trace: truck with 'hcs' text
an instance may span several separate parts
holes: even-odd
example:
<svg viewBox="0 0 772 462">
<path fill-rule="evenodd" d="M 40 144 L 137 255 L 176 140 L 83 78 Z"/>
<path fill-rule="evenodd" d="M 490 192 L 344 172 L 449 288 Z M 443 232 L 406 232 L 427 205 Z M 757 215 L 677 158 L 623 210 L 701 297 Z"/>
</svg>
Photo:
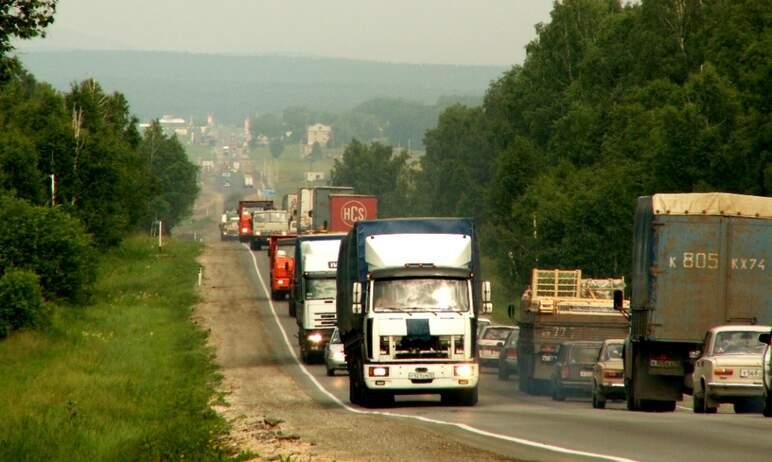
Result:
<svg viewBox="0 0 772 462">
<path fill-rule="evenodd" d="M 490 300 L 490 283 L 480 281 L 479 252 L 476 231 L 471 219 L 402 219 L 357 221 L 342 243 L 338 260 L 338 290 L 337 307 L 339 331 L 343 341 L 349 373 L 349 394 L 352 403 L 375 407 L 391 403 L 396 394 L 439 394 L 445 404 L 474 405 L 478 399 L 479 367 L 476 340 L 476 324 L 479 313 L 492 311 Z"/>
<path fill-rule="evenodd" d="M 298 216 L 296 221 L 298 234 L 323 231 L 328 233 L 331 221 L 330 214 L 330 196 L 334 194 L 353 194 L 353 188 L 340 186 L 326 186 L 322 187 L 308 187 L 300 188 L 297 195 L 298 204 L 297 209 Z"/>
<path fill-rule="evenodd" d="M 701 353 L 703 341 L 709 329 L 724 324 L 772 324 L 772 268 L 768 269 L 772 247 L 772 198 L 722 193 L 689 193 L 685 194 L 657 194 L 638 199 L 634 222 L 631 316 L 630 333 L 624 348 L 624 373 L 628 410 L 672 411 L 685 392 L 691 392 L 691 377 L 695 360 Z"/>
<path fill-rule="evenodd" d="M 614 338 L 623 338 L 627 335 L 628 321 L 621 312 L 614 310 L 614 290 L 624 290 L 624 278 L 592 279 L 583 278 L 580 270 L 533 269 L 531 284 L 522 297 L 520 309 L 517 314 L 517 322 L 520 328 L 518 341 L 519 389 L 530 394 L 547 394 L 552 391 L 551 381 L 561 343 L 569 341 L 602 341 Z M 514 313 L 514 306 L 509 306 L 510 318 Z"/>
<path fill-rule="evenodd" d="M 296 316 L 299 345 L 303 362 L 309 362 L 312 356 L 319 356 L 324 353 L 324 349 L 336 325 L 336 275 L 338 252 L 343 234 L 319 234 L 296 237 L 295 254 L 295 274 L 289 303 L 290 315 Z"/>
</svg>

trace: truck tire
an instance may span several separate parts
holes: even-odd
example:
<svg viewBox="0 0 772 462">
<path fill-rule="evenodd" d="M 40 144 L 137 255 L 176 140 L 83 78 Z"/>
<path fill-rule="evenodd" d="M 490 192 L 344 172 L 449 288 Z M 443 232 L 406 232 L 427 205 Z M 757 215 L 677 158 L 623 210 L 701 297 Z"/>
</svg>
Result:
<svg viewBox="0 0 772 462">
<path fill-rule="evenodd" d="M 593 383 L 592 400 L 592 407 L 596 409 L 605 409 L 606 405 L 606 398 L 599 389 L 596 383 Z"/>
<path fill-rule="evenodd" d="M 772 417 L 772 395 L 767 395 L 765 399 L 765 406 L 762 413 L 765 417 Z"/>
<path fill-rule="evenodd" d="M 747 398 L 738 401 L 734 403 L 734 412 L 737 414 L 762 413 L 765 407 L 765 403 L 762 399 L 752 398 Z"/>
<path fill-rule="evenodd" d="M 557 383 L 553 383 L 551 389 L 552 387 L 552 399 L 555 401 L 565 401 L 566 397 L 565 393 L 561 386 Z"/>
<path fill-rule="evenodd" d="M 452 406 L 473 406 L 477 404 L 479 397 L 478 387 L 474 387 L 473 389 L 463 390 L 457 390 L 442 392 L 441 395 L 441 401 L 443 405 Z"/>
<path fill-rule="evenodd" d="M 291 298 L 288 302 L 288 310 L 289 316 L 294 317 L 292 318 L 296 317 L 296 307 L 294 302 Z"/>
</svg>

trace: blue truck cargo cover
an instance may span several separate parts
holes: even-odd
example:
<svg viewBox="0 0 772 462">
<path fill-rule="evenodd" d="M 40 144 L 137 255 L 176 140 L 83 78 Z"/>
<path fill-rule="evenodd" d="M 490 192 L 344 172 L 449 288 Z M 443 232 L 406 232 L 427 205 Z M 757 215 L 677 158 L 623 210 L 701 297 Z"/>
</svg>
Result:
<svg viewBox="0 0 772 462">
<path fill-rule="evenodd" d="M 664 194 L 639 198 L 636 211 L 634 234 L 632 296 L 631 306 L 633 314 L 631 333 L 633 337 L 676 342 L 699 342 L 709 328 L 726 323 L 747 323 L 768 324 L 772 322 L 772 198 L 720 193 Z"/>
</svg>

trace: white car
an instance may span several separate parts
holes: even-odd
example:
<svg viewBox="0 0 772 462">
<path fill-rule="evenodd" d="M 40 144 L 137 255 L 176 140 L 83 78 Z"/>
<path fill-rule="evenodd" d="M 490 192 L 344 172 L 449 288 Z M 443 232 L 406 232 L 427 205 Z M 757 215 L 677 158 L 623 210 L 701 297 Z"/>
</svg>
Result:
<svg viewBox="0 0 772 462">
<path fill-rule="evenodd" d="M 334 376 L 336 370 L 347 370 L 347 363 L 345 357 L 343 344 L 337 326 L 333 332 L 326 346 L 324 356 L 327 376 Z"/>
<path fill-rule="evenodd" d="M 759 340 L 765 347 L 763 362 L 764 404 L 763 415 L 766 417 L 772 417 L 772 346 L 769 345 L 772 343 L 772 332 L 765 332 L 759 336 Z"/>
<path fill-rule="evenodd" d="M 701 356 L 697 359 L 692 377 L 694 409 L 694 413 L 715 413 L 720 403 L 732 403 L 736 413 L 762 412 L 763 400 L 764 393 L 762 360 L 766 346 L 759 342 L 759 334 L 770 332 L 770 326 L 744 325 L 726 325 L 711 328 L 706 335 Z"/>
<path fill-rule="evenodd" d="M 516 329 L 514 326 L 496 325 L 491 325 L 484 328 L 478 340 L 479 358 L 481 364 L 494 366 L 498 366 L 499 356 L 505 342 L 510 332 Z"/>
</svg>

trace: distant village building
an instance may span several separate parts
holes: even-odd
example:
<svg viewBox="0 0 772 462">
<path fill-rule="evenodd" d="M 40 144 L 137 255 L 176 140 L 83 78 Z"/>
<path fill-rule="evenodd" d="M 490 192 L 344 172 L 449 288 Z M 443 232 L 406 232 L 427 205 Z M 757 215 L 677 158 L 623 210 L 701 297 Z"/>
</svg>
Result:
<svg viewBox="0 0 772 462">
<path fill-rule="evenodd" d="M 322 172 L 314 172 L 308 171 L 306 172 L 305 173 L 306 181 L 309 182 L 323 181 L 325 178 L 325 174 Z"/>
<path fill-rule="evenodd" d="M 318 123 L 307 127 L 306 143 L 303 147 L 302 152 L 303 156 L 308 156 L 311 152 L 314 144 L 318 142 L 321 147 L 326 147 L 332 136 L 332 127 L 320 123 Z"/>
<path fill-rule="evenodd" d="M 250 117 L 246 117 L 244 121 L 244 144 L 246 145 L 250 144 L 252 140 L 251 119 Z"/>
<path fill-rule="evenodd" d="M 158 120 L 161 126 L 165 133 L 169 134 L 173 133 L 179 136 L 183 137 L 187 137 L 189 133 L 189 127 L 190 125 L 184 118 L 176 117 L 172 115 L 164 115 Z"/>
</svg>

